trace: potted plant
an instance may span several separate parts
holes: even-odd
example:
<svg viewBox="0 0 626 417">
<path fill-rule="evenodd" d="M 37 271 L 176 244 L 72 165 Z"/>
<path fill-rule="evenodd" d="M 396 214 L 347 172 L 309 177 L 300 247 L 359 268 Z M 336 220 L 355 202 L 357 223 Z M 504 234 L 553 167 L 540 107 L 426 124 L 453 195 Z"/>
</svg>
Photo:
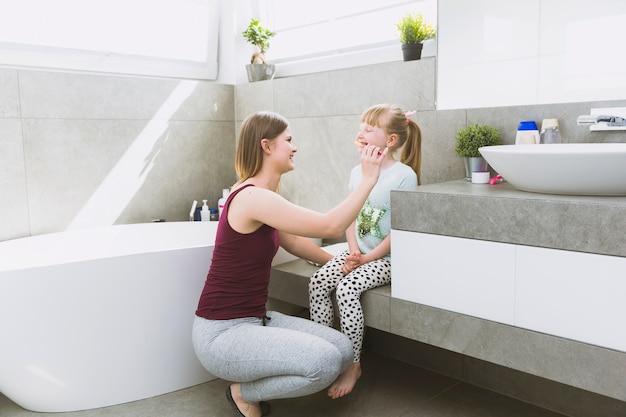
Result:
<svg viewBox="0 0 626 417">
<path fill-rule="evenodd" d="M 423 41 L 436 38 L 436 30 L 434 26 L 424 20 L 422 14 L 406 13 L 396 25 L 399 34 L 402 47 L 404 61 L 416 60 L 420 59 L 423 46 Z"/>
<path fill-rule="evenodd" d="M 265 61 L 265 54 L 270 45 L 269 41 L 276 33 L 262 26 L 259 20 L 252 18 L 247 28 L 242 34 L 245 40 L 259 49 L 252 55 L 250 64 L 246 65 L 249 82 L 264 80 L 273 79 L 275 72 L 275 65 L 269 64 Z"/>
<path fill-rule="evenodd" d="M 480 155 L 479 148 L 486 146 L 500 145 L 500 134 L 498 129 L 487 125 L 483 125 L 476 123 L 461 129 L 456 132 L 456 144 L 455 151 L 459 156 L 464 157 L 466 180 L 471 180 L 472 171 L 487 171 L 489 168 L 487 161 Z"/>
</svg>

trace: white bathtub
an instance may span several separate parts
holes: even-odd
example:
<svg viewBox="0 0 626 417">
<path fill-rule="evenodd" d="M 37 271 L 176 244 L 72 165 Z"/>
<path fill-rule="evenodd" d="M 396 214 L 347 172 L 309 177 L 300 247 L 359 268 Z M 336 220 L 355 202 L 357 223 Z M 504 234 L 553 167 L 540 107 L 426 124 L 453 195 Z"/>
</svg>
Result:
<svg viewBox="0 0 626 417">
<path fill-rule="evenodd" d="M 196 359 L 191 342 L 191 328 L 197 303 L 211 260 L 217 222 L 173 222 L 124 225 L 35 236 L 0 243 L 0 392 L 25 409 L 40 412 L 63 412 L 90 409 L 143 399 L 196 385 L 214 379 Z"/>
</svg>

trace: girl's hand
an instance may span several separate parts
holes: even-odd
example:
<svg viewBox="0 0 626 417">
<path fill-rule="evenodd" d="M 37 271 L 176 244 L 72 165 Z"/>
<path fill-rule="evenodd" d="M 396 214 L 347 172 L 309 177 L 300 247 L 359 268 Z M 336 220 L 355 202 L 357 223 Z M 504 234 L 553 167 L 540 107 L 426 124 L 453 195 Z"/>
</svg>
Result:
<svg viewBox="0 0 626 417">
<path fill-rule="evenodd" d="M 352 253 L 347 256 L 342 267 L 342 274 L 346 275 L 353 271 L 361 265 L 362 265 L 361 258 L 361 253 L 357 251 Z"/>
</svg>

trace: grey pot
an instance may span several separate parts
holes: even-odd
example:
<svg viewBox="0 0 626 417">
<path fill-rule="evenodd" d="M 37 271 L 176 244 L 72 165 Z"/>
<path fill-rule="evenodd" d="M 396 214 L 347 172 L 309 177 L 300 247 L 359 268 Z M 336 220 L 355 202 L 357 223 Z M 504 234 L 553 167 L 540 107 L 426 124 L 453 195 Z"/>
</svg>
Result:
<svg viewBox="0 0 626 417">
<path fill-rule="evenodd" d="M 407 44 L 403 44 L 401 45 L 403 56 L 404 61 L 420 60 L 422 52 L 423 47 L 423 43 L 409 43 Z"/>
<path fill-rule="evenodd" d="M 274 64 L 247 64 L 246 67 L 249 82 L 254 82 L 264 80 L 269 80 L 273 79 L 275 74 L 276 68 Z"/>
<path fill-rule="evenodd" d="M 487 161 L 482 157 L 464 157 L 465 167 L 465 178 L 467 181 L 471 181 L 472 173 L 474 171 L 489 171 L 489 165 Z"/>
</svg>

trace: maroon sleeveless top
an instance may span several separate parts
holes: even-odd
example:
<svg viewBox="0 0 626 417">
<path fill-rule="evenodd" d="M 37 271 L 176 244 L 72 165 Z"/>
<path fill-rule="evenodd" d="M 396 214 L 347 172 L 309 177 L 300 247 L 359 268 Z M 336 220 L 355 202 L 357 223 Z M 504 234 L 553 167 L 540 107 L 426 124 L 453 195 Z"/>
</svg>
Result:
<svg viewBox="0 0 626 417">
<path fill-rule="evenodd" d="M 238 193 L 252 184 L 241 187 L 230 194 L 225 203 L 224 209 L 219 221 L 211 265 L 200 299 L 196 315 L 207 319 L 220 320 L 248 317 L 261 317 L 265 315 L 271 266 L 271 262 L 279 247 L 279 240 L 278 231 L 265 224 L 255 231 L 248 234 L 242 234 L 232 229 L 228 222 L 227 215 L 230 202 Z"/>
</svg>

